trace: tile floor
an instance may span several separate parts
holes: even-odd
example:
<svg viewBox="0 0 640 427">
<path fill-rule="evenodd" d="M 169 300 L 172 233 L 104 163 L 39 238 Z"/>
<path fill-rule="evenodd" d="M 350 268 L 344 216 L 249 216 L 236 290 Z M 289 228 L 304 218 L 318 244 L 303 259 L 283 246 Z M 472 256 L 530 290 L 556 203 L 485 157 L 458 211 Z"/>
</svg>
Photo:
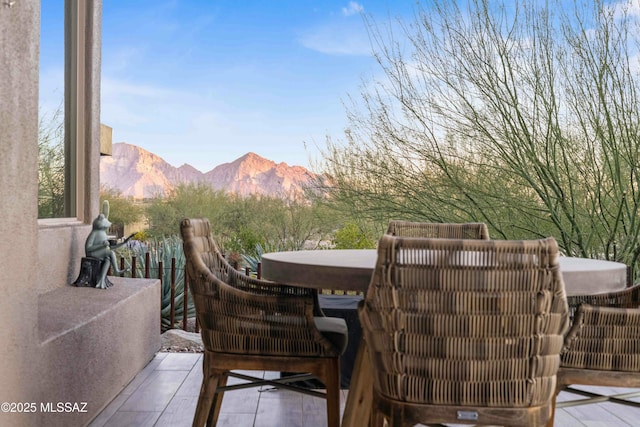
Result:
<svg viewBox="0 0 640 427">
<path fill-rule="evenodd" d="M 191 426 L 202 377 L 201 369 L 202 353 L 159 353 L 94 420 L 88 427 L 112 427 L 137 426 L 172 427 Z M 225 427 L 318 427 L 326 426 L 325 400 L 288 391 L 264 389 L 246 389 L 225 394 L 218 426 Z M 556 427 L 624 427 L 640 425 L 640 409 L 612 403 L 600 403 L 559 409 L 556 414 Z M 577 397 L 561 392 L 558 401 L 569 400 Z M 346 399 L 346 389 L 343 393 L 342 410 Z M 266 372 L 267 376 L 277 374 Z M 615 389 L 622 392 L 626 389 Z"/>
</svg>

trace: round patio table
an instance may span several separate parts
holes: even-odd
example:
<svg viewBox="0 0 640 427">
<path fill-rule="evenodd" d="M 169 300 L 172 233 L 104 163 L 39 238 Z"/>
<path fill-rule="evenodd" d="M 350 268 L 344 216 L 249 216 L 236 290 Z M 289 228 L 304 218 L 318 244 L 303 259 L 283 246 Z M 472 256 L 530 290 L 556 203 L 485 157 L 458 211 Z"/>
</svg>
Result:
<svg viewBox="0 0 640 427">
<path fill-rule="evenodd" d="M 262 276 L 266 279 L 298 286 L 322 289 L 347 290 L 366 292 L 377 258 L 377 250 L 352 250 L 318 250 L 263 253 L 261 270 Z M 623 289 L 627 283 L 626 275 L 627 269 L 626 264 L 602 260 L 568 257 L 559 257 L 559 264 L 567 295 L 595 294 Z M 361 339 L 354 364 L 348 396 L 342 420 L 343 427 L 368 425 L 369 413 L 373 397 L 373 376 L 369 373 L 371 369 L 366 347 Z"/>
<path fill-rule="evenodd" d="M 349 290 L 365 292 L 368 287 L 378 254 L 375 249 L 346 249 L 344 250 L 313 250 L 265 253 L 262 257 L 262 276 L 266 279 L 299 286 L 323 289 L 340 290 Z M 559 264 L 567 295 L 579 295 L 601 293 L 623 289 L 627 283 L 626 278 L 627 268 L 625 264 L 610 261 L 571 257 L 559 257 Z"/>
</svg>

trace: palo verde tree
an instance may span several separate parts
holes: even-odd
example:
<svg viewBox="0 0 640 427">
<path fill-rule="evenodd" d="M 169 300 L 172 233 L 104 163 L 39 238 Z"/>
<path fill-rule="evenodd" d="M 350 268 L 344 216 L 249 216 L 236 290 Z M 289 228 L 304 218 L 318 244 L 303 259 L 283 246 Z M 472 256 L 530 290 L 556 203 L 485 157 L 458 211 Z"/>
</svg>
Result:
<svg viewBox="0 0 640 427">
<path fill-rule="evenodd" d="M 639 41 L 638 20 L 623 4 L 599 0 L 549 1 L 433 0 L 418 5 L 414 20 L 391 27 L 368 23 L 376 57 L 385 77 L 365 84 L 361 97 L 351 99 L 347 112 L 350 124 L 343 141 L 328 141 L 320 166 L 332 182 L 330 201 L 372 221 L 388 221 L 391 217 L 429 221 L 486 221 L 494 238 L 523 238 L 555 236 L 565 254 L 615 260 L 636 266 L 639 257 L 640 153 Z"/>
<path fill-rule="evenodd" d="M 40 114 L 38 126 L 38 150 L 39 156 L 38 179 L 38 218 L 54 218 L 63 217 L 65 213 L 65 163 L 64 140 L 64 120 L 62 106 L 48 115 Z"/>
</svg>

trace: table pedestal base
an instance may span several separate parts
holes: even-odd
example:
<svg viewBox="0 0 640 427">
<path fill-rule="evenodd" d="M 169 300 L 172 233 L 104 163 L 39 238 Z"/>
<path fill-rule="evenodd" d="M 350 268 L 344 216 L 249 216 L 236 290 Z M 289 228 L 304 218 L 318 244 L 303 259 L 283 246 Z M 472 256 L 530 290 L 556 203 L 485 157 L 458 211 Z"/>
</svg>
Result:
<svg viewBox="0 0 640 427">
<path fill-rule="evenodd" d="M 363 338 L 360 342 L 355 362 L 349 391 L 343 416 L 342 427 L 359 427 L 369 425 L 371 408 L 373 400 L 373 377 L 371 373 L 372 369 L 367 348 Z"/>
</svg>

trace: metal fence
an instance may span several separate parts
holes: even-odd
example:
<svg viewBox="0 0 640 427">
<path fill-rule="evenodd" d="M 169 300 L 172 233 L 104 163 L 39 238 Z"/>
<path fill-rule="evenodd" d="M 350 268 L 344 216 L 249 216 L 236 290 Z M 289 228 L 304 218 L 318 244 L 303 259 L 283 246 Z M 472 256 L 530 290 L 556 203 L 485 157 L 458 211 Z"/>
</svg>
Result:
<svg viewBox="0 0 640 427">
<path fill-rule="evenodd" d="M 169 281 L 170 285 L 170 314 L 169 318 L 170 328 L 175 328 L 176 322 L 176 273 L 180 268 L 176 267 L 176 259 L 172 257 L 171 264 Z M 164 269 L 163 261 L 158 261 L 158 267 L 153 269 L 158 271 L 154 278 L 151 273 L 150 253 L 148 251 L 145 255 L 143 275 L 139 278 L 146 278 L 159 279 L 162 285 L 164 279 L 163 274 Z M 184 292 L 182 316 L 182 329 L 187 332 L 188 324 L 188 310 L 189 300 L 192 299 L 189 294 L 189 284 L 188 275 L 184 273 Z M 131 256 L 131 267 L 129 273 L 131 278 L 137 278 L 137 263 L 138 261 L 136 256 Z M 245 274 L 254 276 L 261 279 L 261 263 L 258 263 L 256 271 L 252 271 L 248 266 L 244 268 Z M 356 294 L 357 292 L 326 290 L 321 290 L 320 293 L 324 294 L 343 295 L 347 295 Z M 125 257 L 120 256 L 120 269 L 125 269 Z M 196 317 L 195 322 L 195 332 L 199 332 L 199 326 Z M 239 270 L 238 262 L 232 264 L 235 269 Z M 164 294 L 161 291 L 161 300 Z M 162 322 L 162 312 L 160 316 Z M 120 276 L 124 277 L 125 273 Z"/>
<path fill-rule="evenodd" d="M 150 259 L 151 255 L 148 251 L 145 255 L 143 275 L 139 277 L 137 271 L 138 256 L 130 256 L 131 264 L 130 271 L 121 274 L 122 278 L 128 273 L 130 278 L 148 278 L 160 280 L 161 286 L 165 279 L 163 275 L 164 269 L 163 261 L 158 261 L 158 266 L 152 270 L 156 271 L 155 277 L 151 272 L 151 264 Z M 176 322 L 176 272 L 184 268 L 176 268 L 176 259 L 172 257 L 169 276 L 170 290 L 170 317 L 169 315 L 170 328 L 175 328 Z M 188 326 L 188 307 L 190 298 L 189 291 L 188 275 L 184 274 L 184 288 L 182 329 L 186 331 Z M 120 256 L 120 269 L 125 270 L 125 257 Z M 199 326 L 196 318 L 195 332 L 199 332 Z M 160 313 L 160 319 L 162 322 L 162 313 Z M 163 292 L 161 292 L 161 301 L 163 297 Z"/>
</svg>

